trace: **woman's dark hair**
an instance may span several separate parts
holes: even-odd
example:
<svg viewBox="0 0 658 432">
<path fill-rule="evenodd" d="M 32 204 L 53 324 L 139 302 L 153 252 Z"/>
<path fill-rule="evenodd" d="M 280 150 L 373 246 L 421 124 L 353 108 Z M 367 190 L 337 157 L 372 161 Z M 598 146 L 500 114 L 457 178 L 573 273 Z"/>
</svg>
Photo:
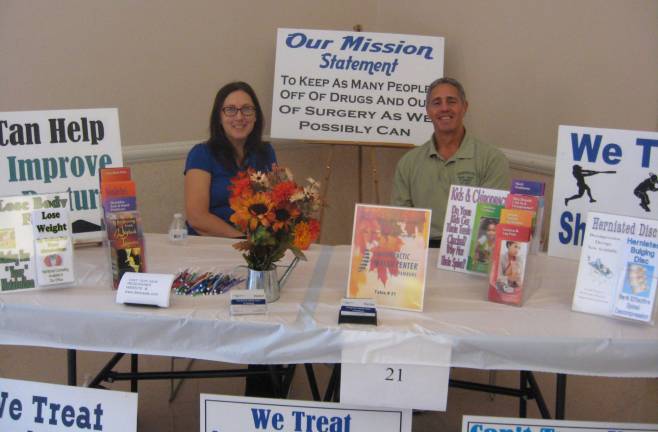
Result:
<svg viewBox="0 0 658 432">
<path fill-rule="evenodd" d="M 224 102 L 229 95 L 236 91 L 243 91 L 250 96 L 254 104 L 256 110 L 255 117 L 255 123 L 252 131 L 247 138 L 244 150 L 244 157 L 253 155 L 264 160 L 266 157 L 266 151 L 265 146 L 262 141 L 262 135 L 264 124 L 264 120 L 262 110 L 258 99 L 252 87 L 247 83 L 238 81 L 229 83 L 220 88 L 216 95 L 210 118 L 210 136 L 207 143 L 216 159 L 228 169 L 238 169 L 235 159 L 235 152 L 233 147 L 226 135 L 222 125 L 220 115 Z"/>
</svg>

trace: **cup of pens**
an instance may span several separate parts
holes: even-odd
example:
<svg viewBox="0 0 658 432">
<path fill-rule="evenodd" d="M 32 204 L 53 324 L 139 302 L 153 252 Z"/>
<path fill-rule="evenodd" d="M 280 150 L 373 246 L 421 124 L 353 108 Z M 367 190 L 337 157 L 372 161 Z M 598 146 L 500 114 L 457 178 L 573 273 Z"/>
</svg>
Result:
<svg viewBox="0 0 658 432">
<path fill-rule="evenodd" d="M 180 271 L 176 276 L 172 285 L 172 289 L 176 295 L 192 296 L 209 295 L 218 295 L 226 292 L 236 285 L 243 283 L 245 279 L 241 277 L 237 277 L 231 272 L 203 271 L 191 268 Z"/>
</svg>

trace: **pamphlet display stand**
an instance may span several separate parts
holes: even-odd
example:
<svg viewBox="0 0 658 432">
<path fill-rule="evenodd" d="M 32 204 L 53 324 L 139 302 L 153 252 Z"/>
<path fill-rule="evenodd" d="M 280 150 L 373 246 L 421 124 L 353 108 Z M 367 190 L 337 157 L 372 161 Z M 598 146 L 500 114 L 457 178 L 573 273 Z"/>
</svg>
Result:
<svg viewBox="0 0 658 432">
<path fill-rule="evenodd" d="M 146 272 L 144 234 L 142 228 L 141 216 L 137 210 L 136 193 L 136 185 L 131 179 L 131 172 L 129 167 L 100 169 L 100 190 L 103 213 L 103 224 L 107 234 L 105 243 L 113 277 L 112 283 L 113 289 L 117 289 L 124 272 Z"/>
</svg>

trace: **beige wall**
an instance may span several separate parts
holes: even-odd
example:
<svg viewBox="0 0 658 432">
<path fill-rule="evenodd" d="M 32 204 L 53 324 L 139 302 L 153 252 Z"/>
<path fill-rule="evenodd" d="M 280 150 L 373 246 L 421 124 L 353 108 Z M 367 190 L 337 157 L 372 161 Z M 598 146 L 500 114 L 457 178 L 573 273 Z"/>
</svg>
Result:
<svg viewBox="0 0 658 432">
<path fill-rule="evenodd" d="M 203 139 L 206 134 L 209 111 L 216 89 L 228 80 L 241 79 L 253 83 L 269 117 L 270 113 L 276 27 L 291 27 L 348 30 L 358 23 L 367 31 L 436 35 L 446 37 L 445 73 L 463 80 L 471 104 L 466 125 L 483 139 L 503 147 L 553 156 L 558 124 L 629 129 L 658 130 L 658 1 L 652 0 L 466 0 L 462 1 L 428 0 L 307 1 L 299 0 L 225 2 L 216 0 L 141 2 L 126 1 L 92 2 L 85 0 L 0 0 L 0 55 L 2 67 L 0 83 L 0 111 L 96 107 L 119 107 L 123 146 Z M 139 200 L 148 231 L 165 231 L 173 212 L 182 210 L 182 160 L 134 164 Z M 335 150 L 323 243 L 348 243 L 353 205 L 357 200 L 357 149 L 340 147 Z M 322 178 L 328 146 L 290 146 L 275 144 L 281 164 L 289 165 L 299 176 Z M 390 177 L 402 150 L 382 149 L 376 152 L 381 201 L 387 202 L 390 191 Z M 363 175 L 363 202 L 374 201 L 369 176 Z M 367 175 L 370 164 L 369 149 L 363 149 L 363 168 Z"/>
</svg>

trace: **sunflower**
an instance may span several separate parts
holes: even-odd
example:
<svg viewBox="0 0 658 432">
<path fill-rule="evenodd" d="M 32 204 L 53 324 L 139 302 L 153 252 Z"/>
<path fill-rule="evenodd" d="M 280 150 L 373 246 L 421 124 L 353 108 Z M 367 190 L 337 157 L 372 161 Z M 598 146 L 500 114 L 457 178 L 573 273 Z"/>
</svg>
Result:
<svg viewBox="0 0 658 432">
<path fill-rule="evenodd" d="M 236 197 L 231 203 L 231 207 L 235 213 L 230 217 L 230 221 L 239 227 L 244 231 L 254 231 L 260 225 L 265 227 L 269 227 L 275 218 L 273 211 L 274 206 L 268 193 L 256 193 L 254 194 L 241 197 Z"/>
<path fill-rule="evenodd" d="M 299 208 L 295 205 L 289 202 L 283 202 L 273 210 L 274 218 L 272 225 L 272 229 L 276 232 L 282 229 L 286 229 L 290 227 L 293 222 L 301 215 Z"/>
</svg>

